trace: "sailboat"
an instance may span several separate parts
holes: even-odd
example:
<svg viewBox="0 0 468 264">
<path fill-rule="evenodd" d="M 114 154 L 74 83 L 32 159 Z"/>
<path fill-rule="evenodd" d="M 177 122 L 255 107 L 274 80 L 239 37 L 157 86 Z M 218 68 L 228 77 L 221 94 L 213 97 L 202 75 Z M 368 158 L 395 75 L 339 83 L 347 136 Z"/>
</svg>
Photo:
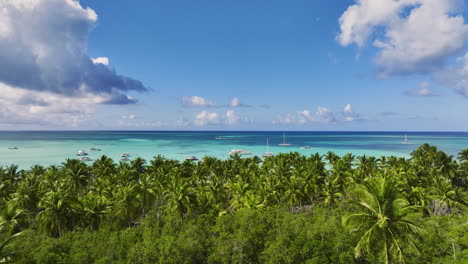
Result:
<svg viewBox="0 0 468 264">
<path fill-rule="evenodd" d="M 409 144 L 412 143 L 408 141 L 407 136 L 405 133 L 404 139 L 405 140 L 400 143 L 405 144 Z"/>
<path fill-rule="evenodd" d="M 283 134 L 283 143 L 278 144 L 281 146 L 289 146 L 292 144 L 286 143 L 285 138 L 285 131 Z"/>
<path fill-rule="evenodd" d="M 267 151 L 261 155 L 264 157 L 270 157 L 274 156 L 274 153 L 270 152 L 269 151 L 269 146 L 268 137 L 267 140 Z"/>
</svg>

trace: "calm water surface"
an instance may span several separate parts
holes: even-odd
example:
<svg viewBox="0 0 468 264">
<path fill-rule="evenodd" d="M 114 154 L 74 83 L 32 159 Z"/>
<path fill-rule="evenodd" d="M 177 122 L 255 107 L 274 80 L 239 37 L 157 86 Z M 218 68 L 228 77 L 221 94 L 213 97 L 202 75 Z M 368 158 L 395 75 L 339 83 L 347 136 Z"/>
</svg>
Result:
<svg viewBox="0 0 468 264">
<path fill-rule="evenodd" d="M 239 148 L 251 151 L 253 155 L 260 155 L 266 151 L 266 140 L 269 139 L 269 151 L 276 153 L 296 151 L 306 155 L 317 153 L 324 154 L 329 151 L 333 151 L 339 155 L 350 153 L 357 155 L 392 155 L 406 157 L 416 148 L 422 144 L 427 143 L 432 144 L 452 155 L 456 155 L 459 151 L 468 147 L 468 132 L 285 132 L 286 140 L 292 146 L 278 146 L 283 140 L 283 132 L 193 132 L 159 131 L 155 132 L 141 131 L 88 131 L 72 132 L 16 131 L 14 132 L 0 132 L 0 165 L 18 164 L 23 169 L 35 164 L 47 165 L 60 164 L 67 158 L 75 158 L 77 150 L 84 150 L 88 152 L 90 157 L 95 159 L 102 155 L 106 155 L 118 161 L 121 153 L 130 153 L 130 158 L 141 157 L 148 160 L 159 154 L 168 158 L 182 160 L 192 155 L 201 158 L 205 156 L 213 156 L 224 159 L 228 157 L 227 153 L 233 148 Z M 401 144 L 406 133 L 411 144 Z M 310 149 L 300 149 L 301 146 L 310 146 Z M 90 148 L 98 148 L 102 151 L 91 151 Z M 10 151 L 9 147 L 18 147 Z"/>
</svg>

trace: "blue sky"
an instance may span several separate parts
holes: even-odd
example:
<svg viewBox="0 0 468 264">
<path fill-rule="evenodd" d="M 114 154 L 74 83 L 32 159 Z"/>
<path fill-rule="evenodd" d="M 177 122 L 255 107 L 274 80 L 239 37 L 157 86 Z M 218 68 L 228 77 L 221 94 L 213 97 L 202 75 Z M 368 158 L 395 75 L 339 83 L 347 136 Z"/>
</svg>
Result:
<svg viewBox="0 0 468 264">
<path fill-rule="evenodd" d="M 6 54 L 0 54 L 0 88 L 0 129 L 59 129 L 246 130 L 468 130 L 468 54 L 465 45 L 468 39 L 467 13 L 462 0 L 443 0 L 277 1 L 188 1 L 136 1 L 117 0 L 111 1 L 34 0 L 22 5 L 9 0 L 2 4 L 7 13 L 0 17 L 0 46 Z M 13 58 L 12 47 L 24 49 Z M 11 22 L 14 15 L 18 22 Z"/>
</svg>

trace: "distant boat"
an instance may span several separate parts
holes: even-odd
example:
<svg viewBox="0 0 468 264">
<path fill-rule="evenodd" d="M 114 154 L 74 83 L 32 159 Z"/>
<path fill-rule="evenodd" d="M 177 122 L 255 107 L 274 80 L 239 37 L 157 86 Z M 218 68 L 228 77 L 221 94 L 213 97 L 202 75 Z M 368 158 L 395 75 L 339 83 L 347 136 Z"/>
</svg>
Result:
<svg viewBox="0 0 468 264">
<path fill-rule="evenodd" d="M 17 150 L 19 148 L 17 147 L 10 147 L 7 149 L 13 150 Z"/>
<path fill-rule="evenodd" d="M 278 144 L 281 146 L 289 146 L 292 144 L 286 143 L 285 138 L 285 131 L 283 134 L 283 143 Z"/>
<path fill-rule="evenodd" d="M 270 152 L 269 151 L 269 141 L 267 137 L 267 151 L 261 155 L 264 157 L 270 157 L 274 156 L 274 153 Z"/>
<path fill-rule="evenodd" d="M 412 142 L 408 141 L 407 136 L 405 133 L 404 139 L 405 140 L 400 143 L 405 144 L 409 144 Z"/>
<path fill-rule="evenodd" d="M 85 156 L 89 154 L 83 150 L 79 150 L 76 154 L 78 156 Z"/>
<path fill-rule="evenodd" d="M 125 158 L 130 156 L 131 155 L 127 153 L 123 153 L 122 152 L 121 157 L 124 157 Z"/>
<path fill-rule="evenodd" d="M 189 156 L 191 157 L 186 158 L 186 160 L 195 161 L 199 160 L 198 159 L 198 158 L 194 156 Z"/>
<path fill-rule="evenodd" d="M 94 151 L 101 151 L 101 149 L 97 148 L 92 148 L 89 150 Z"/>
<path fill-rule="evenodd" d="M 130 160 L 126 157 L 124 157 L 119 160 L 121 161 L 128 161 Z"/>
<path fill-rule="evenodd" d="M 229 156 L 230 154 L 231 156 L 236 154 L 241 155 L 249 155 L 252 153 L 249 151 L 244 150 L 240 149 L 237 149 L 235 148 L 228 152 Z"/>
<path fill-rule="evenodd" d="M 214 139 L 219 140 L 228 140 L 232 138 L 224 137 L 217 137 Z"/>
<path fill-rule="evenodd" d="M 312 147 L 308 146 L 301 146 L 300 149 L 309 149 Z"/>
<path fill-rule="evenodd" d="M 89 157 L 80 157 L 79 160 L 84 161 L 93 161 L 93 159 Z"/>
</svg>

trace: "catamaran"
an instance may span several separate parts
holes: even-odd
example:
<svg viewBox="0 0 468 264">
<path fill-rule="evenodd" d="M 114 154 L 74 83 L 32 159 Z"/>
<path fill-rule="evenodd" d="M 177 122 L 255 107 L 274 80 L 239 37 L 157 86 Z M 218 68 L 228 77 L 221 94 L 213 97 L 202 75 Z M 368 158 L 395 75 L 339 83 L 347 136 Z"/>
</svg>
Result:
<svg viewBox="0 0 468 264">
<path fill-rule="evenodd" d="M 400 143 L 405 144 L 409 144 L 412 143 L 408 141 L 407 136 L 405 133 L 404 139 L 405 140 Z"/>
<path fill-rule="evenodd" d="M 89 154 L 83 150 L 79 150 L 76 154 L 78 156 L 85 156 Z"/>
<path fill-rule="evenodd" d="M 249 151 L 243 150 L 241 149 L 237 149 L 235 148 L 228 152 L 229 153 L 227 154 L 231 156 L 236 154 L 241 155 L 249 155 L 252 153 Z"/>
<path fill-rule="evenodd" d="M 264 157 L 271 157 L 275 155 L 273 154 L 275 153 L 269 152 L 269 142 L 267 137 L 267 151 L 261 155 Z"/>
<path fill-rule="evenodd" d="M 281 146 L 289 146 L 292 144 L 286 143 L 285 138 L 285 131 L 283 134 L 283 143 L 278 144 Z"/>
</svg>

